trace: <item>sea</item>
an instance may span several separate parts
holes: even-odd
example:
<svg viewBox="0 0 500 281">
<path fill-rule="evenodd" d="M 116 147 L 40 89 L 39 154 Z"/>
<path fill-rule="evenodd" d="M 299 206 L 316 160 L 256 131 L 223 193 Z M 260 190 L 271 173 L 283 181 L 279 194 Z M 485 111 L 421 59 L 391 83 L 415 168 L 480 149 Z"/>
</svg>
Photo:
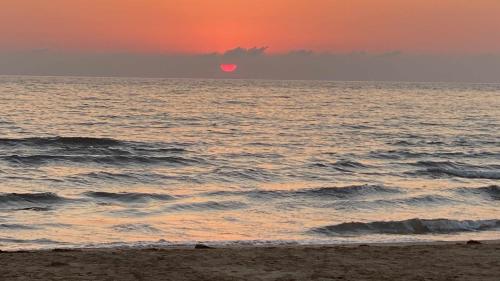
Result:
<svg viewBox="0 0 500 281">
<path fill-rule="evenodd" d="M 78 247 L 180 247 L 203 243 L 216 246 L 246 246 L 444 241 L 476 239 L 500 239 L 500 84 L 233 80 L 50 77 L 0 76 L 0 250 L 71 248 Z"/>
</svg>

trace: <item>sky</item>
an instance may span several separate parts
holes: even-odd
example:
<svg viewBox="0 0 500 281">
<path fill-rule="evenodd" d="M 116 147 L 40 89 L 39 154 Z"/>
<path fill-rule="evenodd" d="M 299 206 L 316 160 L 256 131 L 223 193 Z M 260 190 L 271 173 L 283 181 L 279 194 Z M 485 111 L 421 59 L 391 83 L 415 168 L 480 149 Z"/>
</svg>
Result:
<svg viewBox="0 0 500 281">
<path fill-rule="evenodd" d="M 58 75 L 225 78 L 367 80 L 500 82 L 500 0 L 168 0 L 1 0 L 0 7 L 0 75 Z M 220 63 L 234 63 L 239 65 L 234 73 L 220 73 Z"/>
<path fill-rule="evenodd" d="M 496 0 L 70 0 L 2 0 L 0 6 L 0 50 L 16 50 L 49 49 L 84 52 L 182 53 L 197 53 L 220 52 L 237 47 L 269 46 L 269 53 L 280 53 L 301 49 L 328 52 L 348 52 L 357 51 L 376 52 L 399 51 L 413 53 L 500 53 L 500 37 L 498 33 L 500 26 L 500 1 Z"/>
</svg>

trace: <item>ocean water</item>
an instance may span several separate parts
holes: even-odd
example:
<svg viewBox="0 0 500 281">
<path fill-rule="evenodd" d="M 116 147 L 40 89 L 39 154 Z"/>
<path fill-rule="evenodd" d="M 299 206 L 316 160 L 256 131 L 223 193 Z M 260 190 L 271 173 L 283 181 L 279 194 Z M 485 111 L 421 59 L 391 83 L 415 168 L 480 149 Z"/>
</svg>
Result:
<svg viewBox="0 0 500 281">
<path fill-rule="evenodd" d="M 500 239 L 500 84 L 473 84 L 218 80 L 41 77 L 0 77 L 0 250 L 64 247 L 157 246 L 188 245 L 198 242 L 213 244 L 339 243 L 492 239 Z"/>
</svg>

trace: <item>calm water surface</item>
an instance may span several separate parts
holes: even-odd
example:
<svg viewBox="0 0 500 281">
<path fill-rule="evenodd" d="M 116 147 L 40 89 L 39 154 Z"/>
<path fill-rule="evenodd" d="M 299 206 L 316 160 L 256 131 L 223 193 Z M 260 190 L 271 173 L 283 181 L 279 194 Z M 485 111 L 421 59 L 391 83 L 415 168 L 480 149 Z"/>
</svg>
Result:
<svg viewBox="0 0 500 281">
<path fill-rule="evenodd" d="M 0 249 L 43 248 L 83 246 L 150 245 L 167 246 L 202 241 L 215 244 L 318 243 L 485 239 L 500 239 L 500 85 L 339 82 L 182 80 L 89 78 L 0 77 Z"/>
</svg>

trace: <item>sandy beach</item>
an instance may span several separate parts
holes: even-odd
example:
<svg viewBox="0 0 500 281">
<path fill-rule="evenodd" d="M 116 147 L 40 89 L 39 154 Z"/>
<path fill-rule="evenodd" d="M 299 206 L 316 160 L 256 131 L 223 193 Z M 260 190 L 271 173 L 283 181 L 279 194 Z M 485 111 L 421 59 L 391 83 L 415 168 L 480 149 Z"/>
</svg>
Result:
<svg viewBox="0 0 500 281">
<path fill-rule="evenodd" d="M 7 280 L 497 280 L 500 275 L 500 241 L 469 244 L 463 242 L 407 245 L 403 244 L 388 245 L 305 246 L 192 249 L 93 249 L 5 252 L 0 252 L 0 280 Z"/>
</svg>

